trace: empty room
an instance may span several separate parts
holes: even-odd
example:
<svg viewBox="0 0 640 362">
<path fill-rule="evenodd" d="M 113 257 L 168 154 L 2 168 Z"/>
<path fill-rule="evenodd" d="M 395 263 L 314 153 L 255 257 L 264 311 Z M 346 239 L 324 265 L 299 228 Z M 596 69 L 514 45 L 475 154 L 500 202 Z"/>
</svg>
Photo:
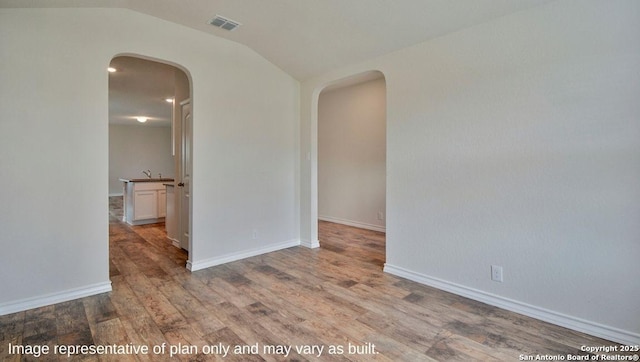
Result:
<svg viewBox="0 0 640 362">
<path fill-rule="evenodd" d="M 633 0 L 457 0 L 341 1 L 245 0 L 150 1 L 0 0 L 0 245 L 0 357 L 6 360 L 268 360 L 438 361 L 459 360 L 638 360 L 640 340 L 640 123 L 640 2 Z M 125 103 L 139 97 L 117 93 L 119 78 L 132 75 L 128 89 L 140 88 L 147 100 L 163 109 Z M 155 67 L 164 71 L 145 80 L 136 76 Z M 164 76 L 169 90 L 159 92 Z M 135 73 L 127 64 L 143 64 Z"/>
</svg>

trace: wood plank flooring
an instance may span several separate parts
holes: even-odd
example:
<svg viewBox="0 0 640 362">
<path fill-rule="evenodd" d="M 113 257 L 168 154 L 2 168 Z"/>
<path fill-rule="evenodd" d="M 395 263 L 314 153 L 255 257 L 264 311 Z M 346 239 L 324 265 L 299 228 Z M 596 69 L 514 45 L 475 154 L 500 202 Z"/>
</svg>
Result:
<svg viewBox="0 0 640 362">
<path fill-rule="evenodd" d="M 473 361 L 521 361 L 520 356 L 586 354 L 580 351 L 581 346 L 616 345 L 610 342 L 506 311 L 381 272 L 385 256 L 385 234 L 326 222 L 319 223 L 321 249 L 295 247 L 191 273 L 185 269 L 187 255 L 185 251 L 173 247 L 166 237 L 163 223 L 131 227 L 121 222 L 121 201 L 110 199 L 110 274 L 113 285 L 112 292 L 0 317 L 0 358 L 6 361 L 70 361 L 162 361 L 172 359 L 191 361 L 223 360 L 228 361 L 326 361 Z M 148 354 L 101 355 L 77 354 L 70 357 L 52 354 L 41 356 L 11 354 L 10 345 L 85 345 L 149 346 Z M 323 348 L 321 355 L 318 349 L 296 352 L 295 345 Z M 182 347 L 181 353 L 170 358 L 168 349 Z M 245 346 L 244 354 L 233 354 L 234 346 Z M 153 354 L 152 348 L 165 345 L 164 353 Z M 221 348 L 230 347 L 226 358 Z M 293 347 L 285 358 L 283 349 Z"/>
</svg>

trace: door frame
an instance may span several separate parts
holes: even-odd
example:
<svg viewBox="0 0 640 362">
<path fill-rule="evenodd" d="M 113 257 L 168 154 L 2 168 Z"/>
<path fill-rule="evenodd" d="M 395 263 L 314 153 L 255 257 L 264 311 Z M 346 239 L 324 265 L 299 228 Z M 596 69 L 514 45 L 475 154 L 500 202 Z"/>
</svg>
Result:
<svg viewBox="0 0 640 362">
<path fill-rule="evenodd" d="M 179 122 L 180 137 L 173 137 L 177 142 L 176 149 L 179 153 L 176 157 L 176 179 L 179 180 L 175 195 L 176 201 L 177 214 L 180 246 L 183 246 L 185 234 L 188 235 L 187 238 L 189 257 L 187 261 L 187 268 L 191 270 L 192 232 L 192 188 L 191 184 L 193 177 L 193 123 L 193 105 L 190 97 L 181 101 L 179 105 L 180 109 L 179 113 L 180 117 Z M 190 126 L 188 131 L 191 135 L 190 141 L 187 146 L 190 157 L 190 165 L 184 165 L 185 145 L 185 127 L 183 113 L 184 105 L 189 105 L 189 111 L 191 119 Z M 184 171 L 187 166 L 189 170 L 188 187 L 189 187 L 188 196 L 188 204 L 186 210 L 188 220 L 188 224 L 185 231 L 184 219 L 185 217 L 184 192 L 184 188 L 179 185 L 184 183 L 185 179 Z"/>
</svg>

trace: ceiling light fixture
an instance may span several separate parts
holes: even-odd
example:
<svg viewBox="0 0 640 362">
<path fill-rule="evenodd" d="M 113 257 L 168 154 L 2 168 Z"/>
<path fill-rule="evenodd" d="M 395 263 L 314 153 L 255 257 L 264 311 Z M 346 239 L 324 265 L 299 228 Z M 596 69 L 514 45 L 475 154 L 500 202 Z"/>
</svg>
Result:
<svg viewBox="0 0 640 362">
<path fill-rule="evenodd" d="M 145 123 L 148 119 L 148 117 L 140 116 L 135 117 L 136 120 L 141 123 Z"/>
<path fill-rule="evenodd" d="M 107 70 L 108 72 L 113 73 L 117 71 L 117 69 L 113 67 L 108 67 Z"/>
<path fill-rule="evenodd" d="M 172 98 L 166 98 L 165 101 L 169 103 L 173 103 L 174 101 L 174 99 Z"/>
<path fill-rule="evenodd" d="M 238 22 L 224 17 L 217 14 L 216 15 L 216 16 L 208 22 L 209 24 L 229 31 L 233 31 L 234 30 L 242 24 Z"/>
</svg>

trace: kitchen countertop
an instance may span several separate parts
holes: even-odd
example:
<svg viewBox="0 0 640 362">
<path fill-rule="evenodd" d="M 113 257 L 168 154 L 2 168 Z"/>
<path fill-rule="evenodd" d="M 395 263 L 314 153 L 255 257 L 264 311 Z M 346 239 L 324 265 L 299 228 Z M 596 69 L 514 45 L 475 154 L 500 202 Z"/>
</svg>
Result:
<svg viewBox="0 0 640 362">
<path fill-rule="evenodd" d="M 174 178 L 121 178 L 118 180 L 125 182 L 174 182 Z"/>
</svg>

